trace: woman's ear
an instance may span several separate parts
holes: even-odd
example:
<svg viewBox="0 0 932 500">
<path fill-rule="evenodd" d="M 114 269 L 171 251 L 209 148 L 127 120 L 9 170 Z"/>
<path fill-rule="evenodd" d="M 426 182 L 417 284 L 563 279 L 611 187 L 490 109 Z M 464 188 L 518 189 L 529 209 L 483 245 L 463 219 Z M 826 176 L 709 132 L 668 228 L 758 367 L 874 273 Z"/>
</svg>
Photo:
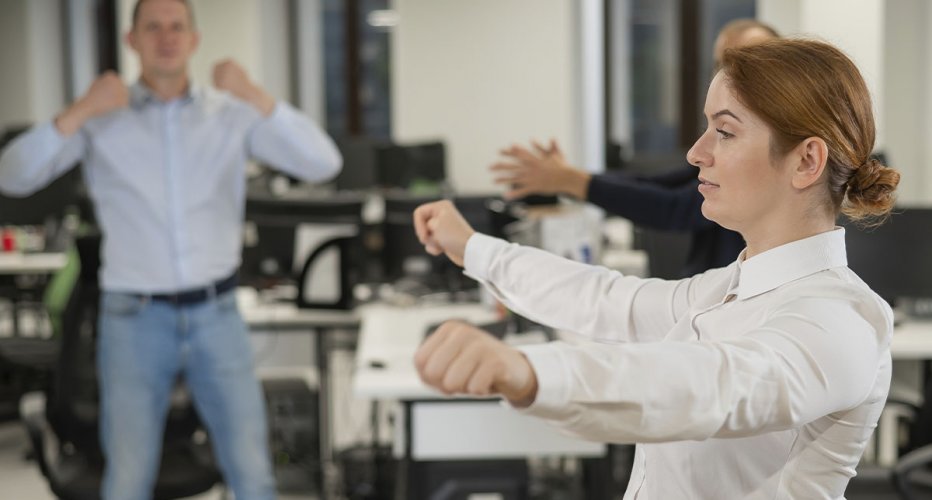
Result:
<svg viewBox="0 0 932 500">
<path fill-rule="evenodd" d="M 793 151 L 794 155 L 798 160 L 797 164 L 793 166 L 792 184 L 794 188 L 802 190 L 816 183 L 821 177 L 826 167 L 828 156 L 828 151 L 827 146 L 824 140 L 818 137 L 811 137 L 802 141 Z"/>
</svg>

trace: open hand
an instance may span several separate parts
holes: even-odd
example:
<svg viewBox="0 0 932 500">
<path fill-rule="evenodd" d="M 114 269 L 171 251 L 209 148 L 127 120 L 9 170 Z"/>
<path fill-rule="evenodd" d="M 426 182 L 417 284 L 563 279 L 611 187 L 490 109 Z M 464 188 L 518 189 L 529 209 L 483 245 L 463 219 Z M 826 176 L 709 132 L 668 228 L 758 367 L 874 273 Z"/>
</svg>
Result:
<svg viewBox="0 0 932 500">
<path fill-rule="evenodd" d="M 547 146 L 533 140 L 530 148 L 515 144 L 499 152 L 508 159 L 494 164 L 490 168 L 495 176 L 495 183 L 508 185 L 512 188 L 503 195 L 509 199 L 519 198 L 534 194 L 567 194 L 583 199 L 589 180 L 588 174 L 577 169 L 567 162 L 557 142 L 552 139 Z"/>
</svg>

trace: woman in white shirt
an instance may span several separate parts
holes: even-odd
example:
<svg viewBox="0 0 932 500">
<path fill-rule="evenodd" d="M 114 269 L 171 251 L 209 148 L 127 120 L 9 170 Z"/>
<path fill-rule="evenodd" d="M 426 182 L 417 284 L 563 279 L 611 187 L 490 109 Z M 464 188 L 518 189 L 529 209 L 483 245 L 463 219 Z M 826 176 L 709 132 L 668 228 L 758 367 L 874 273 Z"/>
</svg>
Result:
<svg viewBox="0 0 932 500">
<path fill-rule="evenodd" d="M 557 343 L 514 349 L 471 326 L 454 320 L 443 325 L 419 349 L 414 361 L 424 381 L 447 394 L 500 395 L 521 411 L 544 419 L 574 435 L 597 441 L 638 443 L 634 468 L 625 499 L 841 499 L 882 409 L 889 388 L 892 317 L 889 307 L 846 267 L 844 230 L 834 225 L 839 211 L 857 219 L 881 219 L 892 207 L 899 174 L 870 158 L 875 132 L 869 94 L 857 67 L 835 47 L 816 41 L 782 40 L 727 51 L 704 104 L 708 127 L 686 156 L 699 170 L 704 216 L 743 235 L 747 246 L 734 264 L 681 281 L 629 278 L 607 269 L 580 264 L 473 232 L 448 201 L 424 205 L 414 213 L 418 236 L 431 254 L 445 254 L 517 312 L 560 329 L 574 331 L 595 342 Z"/>
</svg>

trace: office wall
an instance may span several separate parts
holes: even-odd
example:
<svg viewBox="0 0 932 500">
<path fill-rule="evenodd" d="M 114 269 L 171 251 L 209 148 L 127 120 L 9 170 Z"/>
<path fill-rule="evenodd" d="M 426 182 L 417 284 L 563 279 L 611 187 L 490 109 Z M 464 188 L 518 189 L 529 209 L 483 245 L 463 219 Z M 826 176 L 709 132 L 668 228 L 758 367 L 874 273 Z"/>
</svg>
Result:
<svg viewBox="0 0 932 500">
<path fill-rule="evenodd" d="M 886 113 L 885 120 L 888 130 L 886 136 L 887 152 L 890 164 L 902 172 L 899 200 L 904 203 L 919 203 L 932 198 L 932 177 L 927 166 L 932 155 L 932 151 L 929 147 L 929 133 L 932 120 L 928 112 L 930 106 L 928 65 L 932 63 L 928 50 L 920 50 L 929 46 L 930 39 L 927 33 L 932 14 L 927 0 L 896 0 L 886 2 L 885 25 L 885 37 L 886 55 L 884 68 Z"/>
<path fill-rule="evenodd" d="M 920 169 L 924 176 L 922 184 L 923 188 L 923 202 L 932 204 L 932 143 L 929 139 L 932 122 L 932 86 L 932 38 L 928 33 L 928 28 L 932 22 L 932 7 L 928 3 L 922 2 L 925 10 L 920 17 L 923 24 L 920 30 L 925 34 L 921 44 L 913 48 L 913 52 L 919 52 L 921 59 L 919 66 L 922 70 L 922 99 L 916 102 L 915 112 L 919 113 L 924 121 L 920 130 L 921 139 L 915 143 L 922 146 L 920 162 L 912 168 Z M 897 77 L 892 74 L 888 77 L 894 81 Z"/>
<path fill-rule="evenodd" d="M 440 137 L 447 142 L 449 178 L 458 190 L 475 192 L 495 189 L 486 167 L 496 160 L 498 150 L 513 141 L 525 142 L 532 138 L 558 138 L 571 161 L 580 161 L 580 143 L 575 133 L 578 128 L 574 73 L 575 21 L 574 6 L 572 0 L 396 0 L 393 6 L 400 20 L 392 35 L 392 127 L 395 138 L 401 142 Z"/>
<path fill-rule="evenodd" d="M 0 121 L 4 127 L 13 124 L 28 121 L 31 117 L 29 93 L 28 52 L 28 45 L 22 42 L 27 36 L 27 29 L 28 25 L 25 21 L 27 16 L 27 0 L 8 0 L 3 16 L 0 16 L 0 66 L 4 70 L 3 78 L 0 78 Z"/>
<path fill-rule="evenodd" d="M 804 0 L 757 0 L 756 4 L 757 18 L 771 25 L 783 34 L 787 34 L 798 33 L 800 30 L 801 18 L 801 5 Z"/>
<path fill-rule="evenodd" d="M 4 0 L 4 12 L 0 19 L 0 67 L 4 68 L 0 82 L 0 130 L 8 126 L 47 120 L 64 106 L 64 66 L 61 54 L 62 41 L 59 3 L 50 1 Z"/>
</svg>

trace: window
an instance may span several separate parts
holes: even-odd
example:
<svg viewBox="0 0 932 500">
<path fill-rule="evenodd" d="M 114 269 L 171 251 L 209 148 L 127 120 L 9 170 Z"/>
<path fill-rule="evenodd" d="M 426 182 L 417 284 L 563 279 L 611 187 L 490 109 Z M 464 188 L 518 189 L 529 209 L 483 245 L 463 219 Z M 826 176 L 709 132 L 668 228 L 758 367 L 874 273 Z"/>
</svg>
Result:
<svg viewBox="0 0 932 500">
<path fill-rule="evenodd" d="M 391 136 L 390 72 L 389 33 L 394 21 L 388 0 L 325 0 L 323 16 L 327 129 L 333 136 L 363 136 L 386 139 Z"/>
<path fill-rule="evenodd" d="M 755 0 L 606 0 L 607 100 L 612 108 L 609 113 L 607 137 L 623 145 L 628 157 L 679 156 L 692 145 L 703 123 L 702 109 L 713 66 L 713 45 L 719 29 L 732 19 L 755 16 Z"/>
</svg>

